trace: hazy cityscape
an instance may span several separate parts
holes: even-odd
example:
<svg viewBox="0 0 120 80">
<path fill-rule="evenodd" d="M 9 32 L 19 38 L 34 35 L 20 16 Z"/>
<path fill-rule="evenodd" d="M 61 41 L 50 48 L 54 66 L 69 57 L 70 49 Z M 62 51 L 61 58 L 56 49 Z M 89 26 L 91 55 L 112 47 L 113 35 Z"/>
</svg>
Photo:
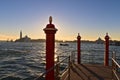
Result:
<svg viewBox="0 0 120 80">
<path fill-rule="evenodd" d="M 14 40 L 16 41 L 11 40 L 1 41 L 2 42 L 45 42 L 47 40 L 43 39 L 32 39 L 26 35 L 27 36 L 23 36 L 22 31 L 20 31 L 20 33 L 19 37 L 20 35 L 19 39 Z M 97 37 L 99 38 L 93 41 L 87 40 L 81 40 L 82 43 L 93 43 L 100 44 L 104 44 L 104 41 L 106 40 L 104 40 L 99 37 Z M 120 41 L 116 40 L 110 40 L 110 45 L 119 46 L 120 46 Z M 56 42 L 62 43 L 66 43 L 70 42 L 68 43 L 72 42 L 70 43 L 75 42 L 76 44 L 77 40 L 65 40 L 67 41 L 61 40 L 56 40 Z"/>
</svg>

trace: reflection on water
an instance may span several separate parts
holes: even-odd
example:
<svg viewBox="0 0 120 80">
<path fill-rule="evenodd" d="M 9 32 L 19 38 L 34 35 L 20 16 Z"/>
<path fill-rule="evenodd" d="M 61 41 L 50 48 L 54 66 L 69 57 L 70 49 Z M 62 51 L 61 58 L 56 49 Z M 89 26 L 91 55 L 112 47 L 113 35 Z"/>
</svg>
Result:
<svg viewBox="0 0 120 80">
<path fill-rule="evenodd" d="M 7 78 L 13 80 L 13 79 L 16 80 L 24 79 L 28 78 L 26 79 L 30 80 L 31 77 L 31 80 L 32 80 L 43 72 L 45 71 L 45 43 L 9 43 L 1 42 L 0 45 L 0 80 L 3 79 Z M 82 53 L 82 63 L 103 63 L 104 47 L 104 45 L 102 44 L 92 44 L 82 43 L 81 50 L 82 50 L 81 55 Z M 69 46 L 60 46 L 59 43 L 56 43 L 55 50 L 55 57 L 59 56 L 57 55 L 61 56 L 61 59 L 63 59 L 65 55 L 66 56 L 70 55 L 72 51 L 75 51 L 74 53 L 77 54 L 76 51 L 77 47 L 76 49 L 76 43 L 69 43 Z M 115 50 L 117 52 L 117 56 L 120 56 L 120 47 L 112 46 L 110 46 L 110 54 L 111 56 L 111 51 Z M 91 56 L 94 55 L 96 56 Z M 65 65 L 67 64 L 62 64 Z M 55 60 L 56 62 L 56 59 Z"/>
</svg>

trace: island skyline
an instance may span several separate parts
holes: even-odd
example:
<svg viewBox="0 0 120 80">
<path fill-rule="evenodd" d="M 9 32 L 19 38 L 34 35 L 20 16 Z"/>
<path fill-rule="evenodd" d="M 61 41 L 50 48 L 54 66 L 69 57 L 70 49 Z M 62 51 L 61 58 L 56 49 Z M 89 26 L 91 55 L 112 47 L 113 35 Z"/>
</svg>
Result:
<svg viewBox="0 0 120 80">
<path fill-rule="evenodd" d="M 25 35 L 24 33 L 24 36 L 22 30 L 20 30 L 19 34 L 19 38 L 15 40 L 11 40 L 13 39 L 9 40 L 5 41 L 7 40 L 3 40 L 3 42 L 28 42 L 26 43 L 31 42 L 44 42 L 47 40 L 45 39 L 33 39 L 30 37 L 28 36 L 30 35 Z M 106 39 L 102 39 L 101 37 L 99 37 L 95 40 L 81 40 L 82 43 L 93 43 L 100 44 L 104 44 L 105 40 Z M 77 40 L 78 39 L 72 40 L 56 40 L 55 38 L 55 42 L 59 42 L 60 44 L 63 43 L 74 43 L 75 42 L 76 44 Z M 120 41 L 118 40 L 110 40 L 110 45 L 120 46 Z M 78 34 L 79 34 L 79 33 L 78 32 Z M 106 32 L 106 34 L 107 34 L 107 33 Z M 1 41 L 1 40 L 0 39 L 0 41 Z"/>
<path fill-rule="evenodd" d="M 120 15 L 119 17 L 120 11 L 120 1 L 107 0 L 103 1 L 103 0 L 98 1 L 92 0 L 91 1 L 87 0 L 83 1 L 84 0 L 78 0 L 74 1 L 70 0 L 62 0 L 58 1 L 52 0 L 43 0 L 45 1 L 38 0 L 32 1 L 34 0 L 25 0 L 27 1 L 21 0 L 16 0 L 18 1 L 12 0 L 1 0 L 0 3 L 0 28 L 0 40 L 7 40 L 7 39 L 11 40 L 11 39 L 15 40 L 19 38 L 19 33 L 18 33 L 21 29 L 24 33 L 24 34 L 28 35 L 33 39 L 45 39 L 45 35 L 43 31 L 43 29 L 49 22 L 48 23 L 48 18 L 49 16 L 53 16 L 53 23 L 56 27 L 58 30 L 57 34 L 56 35 L 56 40 L 75 40 L 77 36 L 78 33 L 80 33 L 82 41 L 83 40 L 89 40 L 93 41 L 100 37 L 103 39 L 104 39 L 106 33 L 108 32 L 108 33 L 111 38 L 111 40 L 120 40 L 120 35 L 119 37 L 120 31 L 119 33 L 120 27 Z"/>
</svg>

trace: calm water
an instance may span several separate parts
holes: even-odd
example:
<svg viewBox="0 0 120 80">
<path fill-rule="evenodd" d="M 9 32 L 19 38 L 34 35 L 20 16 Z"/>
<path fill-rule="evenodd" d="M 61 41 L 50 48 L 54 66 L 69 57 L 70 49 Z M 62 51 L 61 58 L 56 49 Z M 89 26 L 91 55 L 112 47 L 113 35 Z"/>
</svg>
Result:
<svg viewBox="0 0 120 80">
<path fill-rule="evenodd" d="M 38 76 L 45 71 L 45 43 L 10 43 L 0 42 L 0 80 L 22 80 L 20 79 L 28 80 L 32 80 L 36 77 Z M 82 48 L 82 63 L 97 63 L 102 64 L 103 62 L 104 48 L 104 44 L 82 43 L 81 50 Z M 76 43 L 69 43 L 69 46 L 60 46 L 59 43 L 56 43 L 56 45 L 55 49 L 56 55 L 65 56 L 70 55 L 73 50 L 76 55 Z M 117 56 L 119 56 L 118 59 L 120 56 L 120 47 L 118 46 L 110 46 L 110 57 L 113 50 L 117 52 Z M 118 61 L 119 62 L 120 64 L 120 61 Z"/>
</svg>

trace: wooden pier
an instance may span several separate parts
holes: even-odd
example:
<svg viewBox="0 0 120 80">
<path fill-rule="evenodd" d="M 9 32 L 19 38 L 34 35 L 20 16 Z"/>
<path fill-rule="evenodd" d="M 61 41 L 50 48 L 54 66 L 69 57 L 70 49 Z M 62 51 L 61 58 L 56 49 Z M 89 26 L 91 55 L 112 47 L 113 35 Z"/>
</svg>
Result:
<svg viewBox="0 0 120 80">
<path fill-rule="evenodd" d="M 118 80 L 114 78 L 114 79 L 112 78 L 114 77 L 112 73 L 112 67 L 106 66 L 95 64 L 72 64 L 70 67 L 70 75 L 69 72 L 69 70 L 65 73 L 64 74 L 61 79 L 62 80 L 116 80 Z M 70 76 L 70 79 L 68 79 L 69 77 L 65 77 L 68 75 L 68 73 Z M 119 76 L 120 78 L 120 74 L 118 74 Z"/>
<path fill-rule="evenodd" d="M 46 34 L 46 71 L 40 76 L 39 76 L 33 80 L 43 80 L 45 75 L 45 79 L 48 80 L 120 80 L 120 72 L 118 72 L 118 69 L 120 69 L 120 65 L 119 64 L 116 60 L 116 56 L 115 52 L 114 54 L 112 54 L 111 62 L 112 60 L 112 68 L 109 64 L 109 38 L 108 33 L 106 33 L 105 40 L 105 48 L 104 61 L 104 65 L 100 64 L 102 65 L 94 64 L 81 64 L 81 38 L 79 34 L 78 33 L 77 41 L 77 63 L 75 63 L 75 56 L 76 54 L 74 53 L 73 53 L 68 56 L 66 56 L 66 58 L 60 61 L 59 59 L 59 55 L 56 62 L 53 60 L 55 60 L 54 57 L 55 51 L 54 53 L 55 45 L 55 34 L 57 30 L 54 25 L 53 23 L 52 25 L 52 17 L 50 16 L 49 20 L 49 24 L 47 24 L 46 28 L 44 30 Z M 66 63 L 63 64 L 67 64 L 66 68 L 62 72 L 61 74 L 60 65 L 61 64 L 65 61 Z"/>
</svg>

